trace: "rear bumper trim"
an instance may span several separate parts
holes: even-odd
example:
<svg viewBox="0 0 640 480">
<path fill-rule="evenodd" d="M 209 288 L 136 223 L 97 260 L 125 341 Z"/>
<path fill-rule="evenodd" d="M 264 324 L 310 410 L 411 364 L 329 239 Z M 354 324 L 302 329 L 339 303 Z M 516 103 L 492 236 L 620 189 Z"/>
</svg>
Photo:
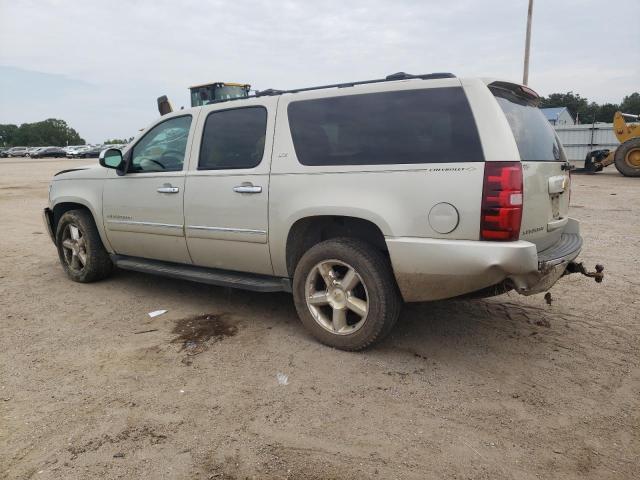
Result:
<svg viewBox="0 0 640 480">
<path fill-rule="evenodd" d="M 538 253 L 538 263 L 539 269 L 559 264 L 572 259 L 576 257 L 582 248 L 583 240 L 579 234 L 575 233 L 564 233 L 559 241 L 551 247 L 543 251 Z"/>
</svg>

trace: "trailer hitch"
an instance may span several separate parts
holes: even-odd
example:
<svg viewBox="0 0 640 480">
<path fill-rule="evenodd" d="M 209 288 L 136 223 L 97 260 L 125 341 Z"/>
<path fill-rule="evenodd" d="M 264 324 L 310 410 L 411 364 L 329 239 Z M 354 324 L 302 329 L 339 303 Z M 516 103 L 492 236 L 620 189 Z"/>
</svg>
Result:
<svg viewBox="0 0 640 480">
<path fill-rule="evenodd" d="M 588 277 L 594 278 L 597 283 L 602 283 L 604 276 L 604 266 L 598 263 L 595 267 L 595 272 L 588 272 L 587 270 L 581 262 L 576 262 L 570 261 L 565 271 L 565 275 L 575 273 L 579 273 Z"/>
</svg>

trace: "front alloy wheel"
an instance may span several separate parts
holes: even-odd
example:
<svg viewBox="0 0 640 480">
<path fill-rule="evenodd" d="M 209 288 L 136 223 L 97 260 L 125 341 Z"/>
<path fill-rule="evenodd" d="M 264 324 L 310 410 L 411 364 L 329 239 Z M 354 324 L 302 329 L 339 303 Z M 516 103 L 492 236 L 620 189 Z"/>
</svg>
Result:
<svg viewBox="0 0 640 480">
<path fill-rule="evenodd" d="M 65 212 L 58 222 L 56 229 L 56 244 L 60 261 L 67 275 L 76 282 L 87 283 L 106 278 L 112 271 L 113 265 L 109 256 L 103 245 L 92 216 L 86 209 L 72 210 Z"/>
<path fill-rule="evenodd" d="M 86 240 L 84 235 L 78 226 L 70 223 L 66 225 L 62 234 L 62 246 L 64 258 L 67 265 L 70 269 L 78 273 L 80 273 L 85 266 L 87 262 Z"/>
</svg>

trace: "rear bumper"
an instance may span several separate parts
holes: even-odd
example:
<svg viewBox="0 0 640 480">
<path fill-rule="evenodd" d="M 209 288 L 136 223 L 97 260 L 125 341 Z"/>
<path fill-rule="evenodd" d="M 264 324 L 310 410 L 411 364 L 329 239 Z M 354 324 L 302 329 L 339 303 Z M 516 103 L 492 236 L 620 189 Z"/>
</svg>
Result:
<svg viewBox="0 0 640 480">
<path fill-rule="evenodd" d="M 405 301 L 410 302 L 426 301 L 450 298 L 478 291 L 505 282 L 521 294 L 528 295 L 548 290 L 563 274 L 569 262 L 577 257 L 582 247 L 582 240 L 579 234 L 579 223 L 570 218 L 560 241 L 549 249 L 538 253 L 535 244 L 525 241 L 497 242 L 390 237 L 386 239 L 396 280 Z"/>
</svg>

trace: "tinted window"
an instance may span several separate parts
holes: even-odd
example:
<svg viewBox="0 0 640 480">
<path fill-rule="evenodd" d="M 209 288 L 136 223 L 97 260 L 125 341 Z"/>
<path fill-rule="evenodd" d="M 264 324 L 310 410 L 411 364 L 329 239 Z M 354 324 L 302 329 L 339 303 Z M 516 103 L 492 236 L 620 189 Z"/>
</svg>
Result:
<svg viewBox="0 0 640 480">
<path fill-rule="evenodd" d="M 183 116 L 169 119 L 157 125 L 147 132 L 141 140 L 133 147 L 131 164 L 128 171 L 135 172 L 149 172 L 178 171 L 182 170 L 191 120 L 191 116 Z"/>
<path fill-rule="evenodd" d="M 208 115 L 205 123 L 199 161 L 198 170 L 253 168 L 261 162 L 264 151 L 267 117 L 267 110 L 261 106 L 213 112 Z"/>
<path fill-rule="evenodd" d="M 566 161 L 558 139 L 551 125 L 539 108 L 528 100 L 517 96 L 510 91 L 498 88 L 491 89 L 504 113 L 512 130 L 522 161 Z"/>
<path fill-rule="evenodd" d="M 377 93 L 292 102 L 288 107 L 289 122 L 297 157 L 303 165 L 349 165 L 404 164 L 484 161 L 477 130 L 467 101 L 462 89 L 453 87 Z"/>
</svg>

